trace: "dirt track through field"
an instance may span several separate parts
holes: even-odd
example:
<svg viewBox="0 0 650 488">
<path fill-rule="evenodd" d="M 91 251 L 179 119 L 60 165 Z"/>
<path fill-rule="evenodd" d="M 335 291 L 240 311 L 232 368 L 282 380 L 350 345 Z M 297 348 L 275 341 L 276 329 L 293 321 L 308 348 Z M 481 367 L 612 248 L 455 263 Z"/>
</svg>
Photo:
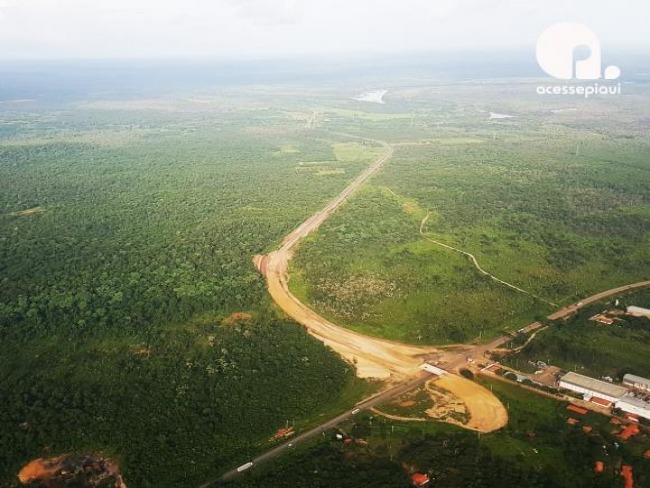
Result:
<svg viewBox="0 0 650 488">
<path fill-rule="evenodd" d="M 266 256 L 256 256 L 254 262 L 266 277 L 270 294 L 277 305 L 288 315 L 306 327 L 309 333 L 330 347 L 344 358 L 354 364 L 359 377 L 386 379 L 391 383 L 405 380 L 421 374 L 420 367 L 429 357 L 449 356 L 455 358 L 452 362 L 459 362 L 458 357 L 464 357 L 462 352 L 450 353 L 434 347 L 418 347 L 366 336 L 338 326 L 317 314 L 293 295 L 288 286 L 288 263 L 296 246 L 305 236 L 314 231 L 351 195 L 388 161 L 393 153 L 393 147 L 384 142 L 371 140 L 385 147 L 384 153 L 323 209 L 308 219 L 285 238 L 279 248 Z M 507 412 L 498 399 L 485 388 L 461 377 L 446 374 L 441 385 L 464 402 L 471 416 L 467 428 L 487 432 L 503 427 L 507 422 Z"/>
<path fill-rule="evenodd" d="M 483 269 L 474 255 L 470 253 L 425 236 L 424 229 L 431 212 L 427 212 L 427 214 L 420 223 L 420 233 L 424 239 L 437 245 L 454 251 L 462 254 L 468 257 L 472 262 L 474 266 L 480 273 L 489 277 L 493 280 L 519 292 L 523 293 L 552 306 L 558 306 L 558 305 L 534 294 L 496 277 Z"/>
<path fill-rule="evenodd" d="M 298 300 L 288 289 L 288 265 L 293 249 L 301 239 L 313 231 L 355 191 L 389 160 L 393 151 L 393 147 L 382 141 L 373 141 L 385 147 L 385 153 L 347 187 L 322 210 L 311 217 L 286 237 L 278 249 L 266 256 L 255 256 L 254 261 L 255 265 L 267 279 L 269 292 L 277 305 L 296 321 L 304 325 L 310 333 L 356 366 L 357 375 L 361 377 L 390 378 L 391 382 L 400 381 L 397 385 L 356 404 L 355 409 L 344 413 L 255 458 L 251 461 L 225 473 L 221 477 L 203 484 L 200 488 L 206 488 L 212 484 L 225 482 L 239 476 L 243 470 L 276 457 L 299 441 L 314 437 L 350 418 L 361 410 L 366 410 L 415 388 L 431 377 L 420 370 L 422 362 L 432 356 L 441 358 L 440 365 L 449 371 L 454 371 L 465 364 L 466 356 L 482 357 L 487 351 L 497 348 L 513 338 L 509 335 L 504 335 L 487 344 L 470 346 L 464 351 L 462 347 L 442 348 L 408 346 L 390 341 L 364 336 L 337 326 L 321 317 Z M 508 422 L 507 411 L 495 395 L 480 385 L 457 375 L 446 373 L 436 383 L 464 402 L 470 417 L 467 427 L 484 433 L 503 428 Z M 593 295 L 574 305 L 564 307 L 549 316 L 551 320 L 567 317 L 589 303 L 616 294 L 650 285 L 650 281 L 620 287 Z M 521 329 L 520 333 L 529 333 L 541 328 L 542 324 L 535 322 Z"/>
</svg>

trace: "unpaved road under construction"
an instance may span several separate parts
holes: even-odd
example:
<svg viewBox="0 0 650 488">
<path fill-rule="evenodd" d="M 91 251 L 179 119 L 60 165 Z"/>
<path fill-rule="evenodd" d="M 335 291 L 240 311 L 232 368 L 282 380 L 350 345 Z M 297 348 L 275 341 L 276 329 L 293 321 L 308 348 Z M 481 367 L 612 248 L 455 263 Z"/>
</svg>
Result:
<svg viewBox="0 0 650 488">
<path fill-rule="evenodd" d="M 498 348 L 513 338 L 507 335 L 499 337 L 486 344 L 443 348 L 410 346 L 391 341 L 365 336 L 338 326 L 320 316 L 296 298 L 290 291 L 288 285 L 288 265 L 295 247 L 303 238 L 316 229 L 351 195 L 387 162 L 393 154 L 393 147 L 386 142 L 351 136 L 346 136 L 380 144 L 384 149 L 384 153 L 320 211 L 309 218 L 285 238 L 278 249 L 265 256 L 255 256 L 255 264 L 267 279 L 269 292 L 276 303 L 289 316 L 306 327 L 309 333 L 323 342 L 346 359 L 355 364 L 358 376 L 385 379 L 397 384 L 357 404 L 353 410 L 344 413 L 271 449 L 237 468 L 232 469 L 218 478 L 204 484 L 199 488 L 204 488 L 229 481 L 255 465 L 275 458 L 298 443 L 322 433 L 364 410 L 368 410 L 417 387 L 429 380 L 434 375 L 420 371 L 421 364 L 429 358 L 437 358 L 440 367 L 450 372 L 456 371 L 466 363 L 468 357 L 482 357 L 486 351 Z M 482 432 L 490 432 L 504 427 L 508 421 L 507 411 L 497 397 L 480 385 L 457 375 L 446 373 L 438 379 L 437 384 L 464 402 L 470 415 L 470 420 L 465 427 Z M 547 317 L 552 320 L 567 317 L 588 304 L 615 294 L 650 286 L 650 280 L 601 292 L 573 305 L 567 306 Z M 542 327 L 541 323 L 535 321 L 517 332 L 530 334 Z"/>
<path fill-rule="evenodd" d="M 426 357 L 441 352 L 433 347 L 412 346 L 362 335 L 336 325 L 322 317 L 298 300 L 290 291 L 288 285 L 288 265 L 294 249 L 303 238 L 318 228 L 326 219 L 391 158 L 393 151 L 392 146 L 382 141 L 363 139 L 381 145 L 385 152 L 321 210 L 309 218 L 286 237 L 278 249 L 257 261 L 258 267 L 266 276 L 269 291 L 274 301 L 288 315 L 306 327 L 310 333 L 356 366 L 358 376 L 397 380 L 412 377 L 418 373 L 418 367 Z"/>
</svg>

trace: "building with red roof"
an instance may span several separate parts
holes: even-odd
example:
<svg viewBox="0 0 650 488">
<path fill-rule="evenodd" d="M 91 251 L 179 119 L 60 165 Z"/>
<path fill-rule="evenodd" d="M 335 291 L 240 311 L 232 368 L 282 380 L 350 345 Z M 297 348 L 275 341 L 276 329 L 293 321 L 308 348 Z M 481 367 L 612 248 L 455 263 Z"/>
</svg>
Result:
<svg viewBox="0 0 650 488">
<path fill-rule="evenodd" d="M 634 485 L 633 480 L 633 471 L 631 466 L 627 465 L 623 465 L 622 467 L 621 474 L 625 481 L 625 488 L 633 488 Z"/>
<path fill-rule="evenodd" d="M 416 473 L 411 476 L 411 478 L 412 484 L 417 487 L 421 487 L 427 485 L 430 481 L 428 475 L 420 473 Z"/>
<path fill-rule="evenodd" d="M 567 410 L 577 413 L 581 415 L 584 415 L 588 413 L 588 410 L 585 409 L 571 404 L 566 407 Z"/>
<path fill-rule="evenodd" d="M 631 437 L 639 433 L 640 431 L 638 425 L 634 423 L 631 423 L 626 426 L 618 435 L 618 437 L 622 440 L 627 440 Z"/>
</svg>

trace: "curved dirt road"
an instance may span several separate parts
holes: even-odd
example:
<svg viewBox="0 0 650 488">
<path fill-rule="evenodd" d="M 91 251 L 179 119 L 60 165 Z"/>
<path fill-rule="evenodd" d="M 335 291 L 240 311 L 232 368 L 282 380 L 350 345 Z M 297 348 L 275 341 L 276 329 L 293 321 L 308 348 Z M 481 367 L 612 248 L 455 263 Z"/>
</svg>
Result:
<svg viewBox="0 0 650 488">
<path fill-rule="evenodd" d="M 419 371 L 418 367 L 428 355 L 438 352 L 437 348 L 412 346 L 362 335 L 336 325 L 322 317 L 298 300 L 288 289 L 288 263 L 292 256 L 293 249 L 300 240 L 316 229 L 353 193 L 387 162 L 393 154 L 393 147 L 386 142 L 362 138 L 357 138 L 377 143 L 384 147 L 385 152 L 337 196 L 320 211 L 308 219 L 286 237 L 279 248 L 257 262 L 259 268 L 266 276 L 269 291 L 276 304 L 295 320 L 305 326 L 310 333 L 356 366 L 358 376 L 383 379 L 392 378 L 396 380 L 417 375 Z"/>
<path fill-rule="evenodd" d="M 305 326 L 311 334 L 356 365 L 358 376 L 402 380 L 399 384 L 357 404 L 355 409 L 345 413 L 266 452 L 249 462 L 224 474 L 219 478 L 203 484 L 200 488 L 229 481 L 254 465 L 270 460 L 293 446 L 300 440 L 310 438 L 364 410 L 372 408 L 382 402 L 411 390 L 429 379 L 431 375 L 423 373 L 418 367 L 429 356 L 444 352 L 442 348 L 409 346 L 390 341 L 365 336 L 337 326 L 321 317 L 298 300 L 288 289 L 288 262 L 292 256 L 292 250 L 300 240 L 313 231 L 355 191 L 389 160 L 393 152 L 393 147 L 382 141 L 365 139 L 382 145 L 387 151 L 361 174 L 322 210 L 308 219 L 284 239 L 279 249 L 265 256 L 255 256 L 255 264 L 267 279 L 269 291 L 276 304 L 295 320 Z M 482 432 L 489 432 L 503 427 L 508 421 L 507 411 L 497 397 L 480 385 L 455 374 L 446 374 L 438 380 L 438 384 L 464 401 L 470 414 L 470 421 L 465 427 Z M 489 343 L 445 353 L 446 359 L 441 365 L 450 372 L 465 364 L 466 356 L 482 356 L 487 350 L 498 348 L 513 337 L 503 335 Z M 613 289 L 593 295 L 576 304 L 564 307 L 547 318 L 553 319 L 566 317 L 587 304 L 613 294 L 650 285 L 650 280 Z M 519 330 L 520 334 L 531 332 L 543 327 L 541 323 L 535 322 Z"/>
</svg>

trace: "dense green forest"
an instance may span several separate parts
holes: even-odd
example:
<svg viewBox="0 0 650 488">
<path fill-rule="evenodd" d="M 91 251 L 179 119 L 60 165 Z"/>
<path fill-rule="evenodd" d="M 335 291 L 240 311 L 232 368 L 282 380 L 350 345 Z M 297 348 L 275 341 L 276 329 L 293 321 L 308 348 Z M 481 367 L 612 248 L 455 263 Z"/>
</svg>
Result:
<svg viewBox="0 0 650 488">
<path fill-rule="evenodd" d="M 314 421 L 318 415 L 346 407 L 366 391 L 369 385 L 354 379 L 354 369 L 294 324 L 277 317 L 266 294 L 264 280 L 253 267 L 252 256 L 272 247 L 281 237 L 347 184 L 374 156 L 376 148 L 322 132 L 304 130 L 304 123 L 278 109 L 260 108 L 251 100 L 238 110 L 211 107 L 189 112 L 186 105 L 161 107 L 143 102 L 96 104 L 57 111 L 3 113 L 14 123 L 4 125 L 0 140 L 0 167 L 3 190 L 0 194 L 0 394 L 0 486 L 13 486 L 20 467 L 32 458 L 93 450 L 106 452 L 120 460 L 126 482 L 135 487 L 193 486 L 264 449 L 275 430 L 290 421 L 298 428 Z"/>
<path fill-rule="evenodd" d="M 639 127 L 647 95 L 636 93 L 619 108 L 596 100 L 573 115 L 553 114 L 511 88 L 439 85 L 416 88 L 407 84 L 390 92 L 387 105 L 356 103 L 357 88 L 343 85 L 314 89 L 292 87 L 216 90 L 152 99 L 102 99 L 0 106 L 0 345 L 0 486 L 15 487 L 17 470 L 32 458 L 98 450 L 119 460 L 126 483 L 136 487 L 195 486 L 266 449 L 275 430 L 289 423 L 301 429 L 351 405 L 373 387 L 354 377 L 353 368 L 276 311 L 252 262 L 253 255 L 274 249 L 284 235 L 336 194 L 378 154 L 379 147 L 343 136 L 342 132 L 387 140 L 396 145 L 395 158 L 298 250 L 290 285 L 325 315 L 365 332 L 412 342 L 456 342 L 484 338 L 546 314 L 552 307 L 479 276 L 464 257 L 426 241 L 419 234 L 421 219 L 430 211 L 425 235 L 471 251 L 492 274 L 562 303 L 595 290 L 648 277 L 647 136 Z M 420 431 L 366 418 L 353 428 L 356 436 L 380 439 L 352 455 L 331 442 L 286 458 L 276 474 L 263 472 L 264 482 L 242 480 L 246 486 L 358 486 L 363 483 L 408 483 L 402 463 L 432 470 L 446 486 L 467 486 L 468 475 L 482 487 L 533 479 L 540 486 L 563 486 L 551 469 L 557 462 L 568 479 L 583 479 L 590 465 L 565 466 L 559 451 L 535 467 L 494 447 L 529 441 L 526 427 L 516 427 L 504 437 L 481 437 L 441 425 Z M 551 407 L 545 448 L 592 449 L 559 428 L 565 420 Z M 489 109 L 518 115 L 514 120 L 490 121 Z M 402 441 L 381 444 L 395 433 Z M 534 404 L 519 418 L 538 412 Z"/>
<path fill-rule="evenodd" d="M 581 422 L 592 427 L 590 434 L 585 434 L 581 426 L 567 426 L 566 403 L 535 395 L 513 386 L 494 381 L 484 381 L 509 408 L 510 423 L 503 430 L 490 434 L 482 435 L 441 424 L 395 422 L 378 416 L 364 415 L 341 427 L 341 432 L 353 439 L 352 443 L 346 444 L 336 439 L 334 432 L 329 432 L 326 437 L 283 457 L 273 466 L 258 466 L 232 485 L 241 488 L 294 486 L 299 487 L 411 487 L 409 475 L 416 472 L 428 474 L 432 486 L 451 488 L 522 486 L 541 488 L 582 487 L 587 488 L 624 487 L 623 481 L 618 472 L 621 461 L 633 465 L 635 482 L 642 487 L 650 480 L 650 467 L 640 455 L 648 435 L 623 443 L 611 434 L 616 429 L 606 417 L 590 412 Z M 601 474 L 594 474 L 595 460 L 604 461 L 606 470 Z"/>
</svg>

